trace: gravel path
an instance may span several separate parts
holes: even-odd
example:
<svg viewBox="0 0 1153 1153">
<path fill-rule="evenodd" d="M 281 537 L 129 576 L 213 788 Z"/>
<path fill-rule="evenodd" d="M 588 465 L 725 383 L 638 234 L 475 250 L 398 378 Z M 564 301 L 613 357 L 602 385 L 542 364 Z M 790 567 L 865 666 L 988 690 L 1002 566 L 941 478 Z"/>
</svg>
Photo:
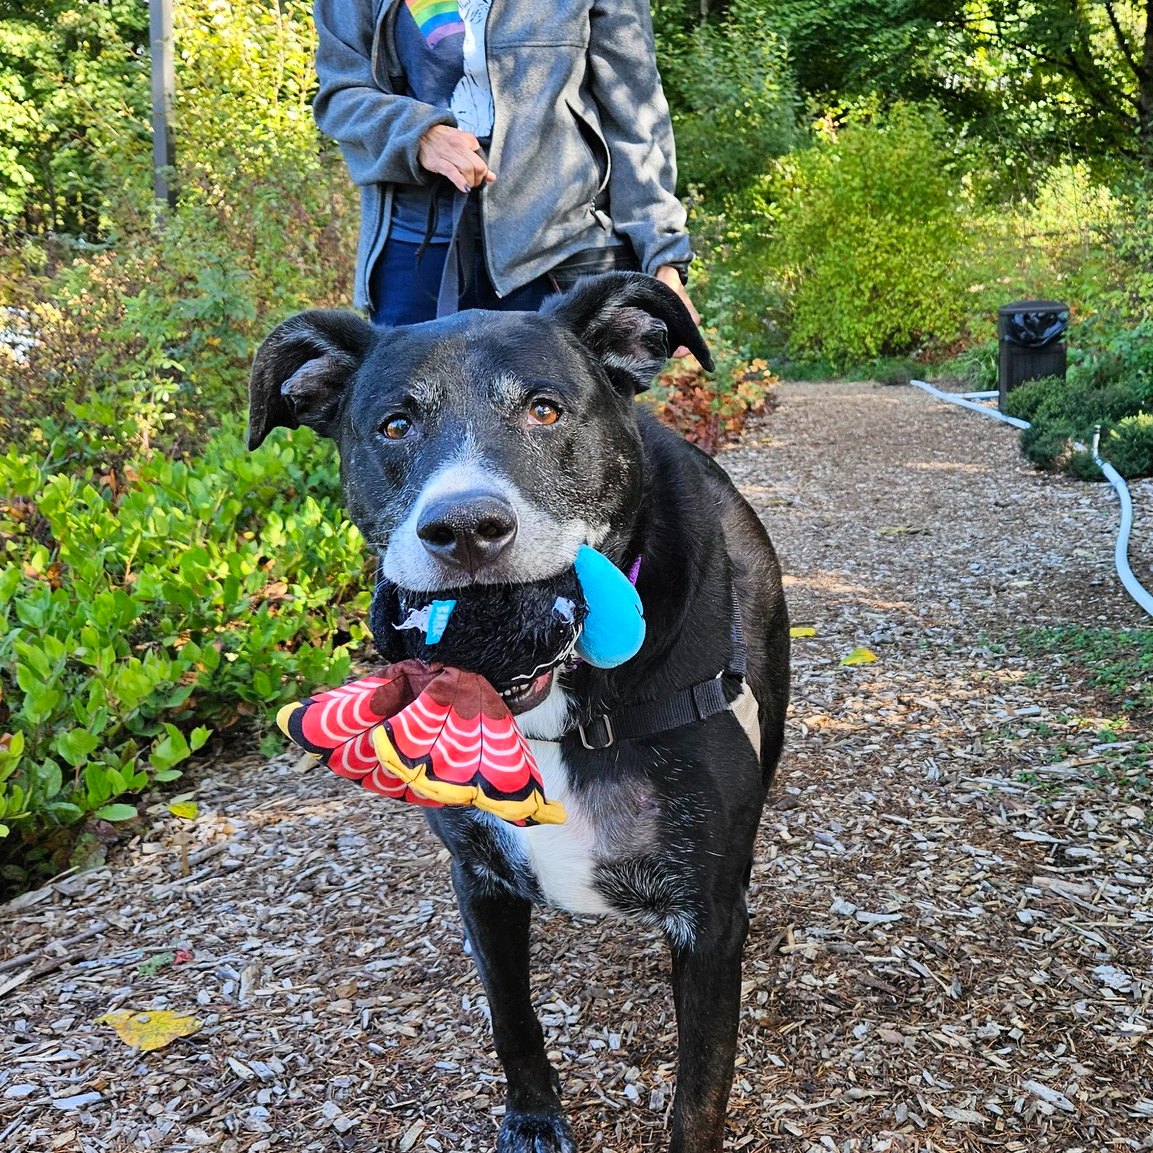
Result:
<svg viewBox="0 0 1153 1153">
<path fill-rule="evenodd" d="M 721 458 L 766 520 L 784 560 L 794 625 L 814 631 L 796 640 L 790 744 L 766 818 L 753 884 L 744 1017 L 730 1128 L 731 1149 L 845 1153 L 1153 1149 L 1153 814 L 1149 796 L 1151 720 L 1092 684 L 1071 643 L 1027 644 L 1026 627 L 1150 625 L 1120 589 L 1111 565 L 1117 506 L 1110 489 L 1041 476 L 1021 464 L 1011 430 L 903 387 L 788 383 L 778 409 Z M 489 1151 L 503 1099 L 480 987 L 461 945 L 442 853 L 415 813 L 368 797 L 328 774 L 251 757 L 206 768 L 195 785 L 199 815 L 182 821 L 157 804 L 155 827 L 112 850 L 107 866 L 66 877 L 0 910 L 0 1147 L 7 1151 L 250 1150 Z M 538 921 L 535 991 L 582 1149 L 618 1153 L 661 1149 L 673 1087 L 675 1036 L 663 942 L 610 921 L 545 914 Z M 198 1020 L 194 1035 L 148 1054 L 129 1049 L 99 1017 L 115 1010 L 172 1011 Z M 1142 513 L 1133 567 L 1150 583 L 1153 518 Z M 1135 486 L 1138 509 L 1153 510 L 1153 484 Z M 860 648 L 877 659 L 854 667 L 841 661 Z"/>
</svg>

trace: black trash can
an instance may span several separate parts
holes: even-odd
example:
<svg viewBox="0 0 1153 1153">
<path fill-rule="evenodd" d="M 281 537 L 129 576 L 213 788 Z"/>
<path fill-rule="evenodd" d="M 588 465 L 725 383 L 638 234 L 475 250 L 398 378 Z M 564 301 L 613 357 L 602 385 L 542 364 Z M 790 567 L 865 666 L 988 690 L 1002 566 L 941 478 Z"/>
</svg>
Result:
<svg viewBox="0 0 1153 1153">
<path fill-rule="evenodd" d="M 998 339 L 999 351 L 998 374 L 999 403 L 1003 407 L 1007 393 L 1025 382 L 1051 376 L 1064 377 L 1066 372 L 1067 352 L 1066 337 L 1069 320 L 1068 305 L 1056 301 L 1034 300 L 1014 302 L 998 308 Z"/>
</svg>

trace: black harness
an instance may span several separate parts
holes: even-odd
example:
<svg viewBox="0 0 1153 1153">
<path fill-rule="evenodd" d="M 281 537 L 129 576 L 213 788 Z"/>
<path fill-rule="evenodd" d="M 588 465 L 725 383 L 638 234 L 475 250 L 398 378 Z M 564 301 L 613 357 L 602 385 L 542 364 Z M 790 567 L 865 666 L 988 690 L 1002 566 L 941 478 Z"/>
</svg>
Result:
<svg viewBox="0 0 1153 1153">
<path fill-rule="evenodd" d="M 730 685 L 739 686 L 745 677 L 747 669 L 746 648 L 743 637 L 739 607 L 734 589 L 732 596 L 731 651 L 726 667 L 713 677 L 680 690 L 661 700 L 623 707 L 607 713 L 596 714 L 568 729 L 565 735 L 577 732 L 584 748 L 594 751 L 606 749 L 618 741 L 648 737 L 700 722 L 733 708 L 725 689 Z"/>
</svg>

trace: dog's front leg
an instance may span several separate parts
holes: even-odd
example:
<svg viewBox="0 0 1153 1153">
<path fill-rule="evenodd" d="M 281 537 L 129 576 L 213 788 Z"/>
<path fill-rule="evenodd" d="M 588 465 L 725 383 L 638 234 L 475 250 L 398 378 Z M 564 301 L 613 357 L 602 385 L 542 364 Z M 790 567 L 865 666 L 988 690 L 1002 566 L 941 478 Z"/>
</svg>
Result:
<svg viewBox="0 0 1153 1153">
<path fill-rule="evenodd" d="M 748 916 L 743 893 L 737 896 L 728 924 L 698 935 L 692 946 L 672 945 L 672 976 L 679 1037 L 677 1087 L 674 1101 L 670 1153 L 721 1153 L 726 1111 L 733 1075 L 739 1021 L 742 953 L 748 929 Z"/>
<path fill-rule="evenodd" d="M 558 1079 L 546 1057 L 543 1032 L 531 1004 L 529 973 L 529 940 L 531 905 L 525 900 L 493 891 L 492 885 L 454 861 L 453 882 L 474 959 L 488 997 L 495 1048 L 507 1079 L 506 1110 L 497 1143 L 497 1153 L 577 1153 L 571 1131 L 562 1113 L 558 1092 Z"/>
</svg>

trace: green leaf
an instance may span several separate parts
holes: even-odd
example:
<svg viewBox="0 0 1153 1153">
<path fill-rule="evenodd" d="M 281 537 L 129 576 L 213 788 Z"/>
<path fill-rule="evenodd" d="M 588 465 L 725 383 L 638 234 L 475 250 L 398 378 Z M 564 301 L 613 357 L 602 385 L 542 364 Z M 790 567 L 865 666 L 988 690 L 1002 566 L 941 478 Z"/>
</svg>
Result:
<svg viewBox="0 0 1153 1153">
<path fill-rule="evenodd" d="M 150 755 L 151 764 L 158 770 L 169 769 L 189 756 L 191 751 L 188 742 L 181 731 L 169 722 L 164 724 L 166 735 L 153 745 Z"/>
<path fill-rule="evenodd" d="M 72 729 L 60 734 L 55 741 L 55 749 L 66 762 L 74 768 L 78 768 L 86 762 L 101 743 L 98 737 L 84 729 Z"/>
<path fill-rule="evenodd" d="M 61 792 L 63 785 L 63 779 L 61 769 L 55 761 L 46 760 L 40 767 L 38 786 L 39 795 L 46 800 L 55 797 Z"/>
<path fill-rule="evenodd" d="M 57 801 L 50 801 L 43 806 L 44 811 L 54 817 L 62 824 L 70 824 L 82 818 L 85 811 L 71 802 Z"/>
<path fill-rule="evenodd" d="M 4 781 L 13 774 L 21 761 L 25 746 L 25 735 L 22 731 L 18 730 L 7 736 L 6 741 L 0 741 L 0 782 Z"/>
<path fill-rule="evenodd" d="M 48 686 L 34 685 L 26 690 L 21 712 L 34 726 L 52 720 L 63 697 L 59 690 Z"/>
<path fill-rule="evenodd" d="M 94 817 L 112 822 L 118 822 L 132 819 L 137 816 L 137 810 L 135 806 L 121 803 L 115 803 L 102 806 L 94 812 Z"/>
<path fill-rule="evenodd" d="M 108 769 L 106 765 L 89 762 L 85 767 L 83 772 L 86 789 L 86 797 L 88 808 L 95 809 L 113 796 L 113 788 L 108 776 Z"/>
<path fill-rule="evenodd" d="M 19 784 L 8 784 L 6 791 L 7 795 L 6 800 L 3 794 L 0 794 L 0 801 L 4 802 L 4 811 L 10 817 L 20 816 L 24 815 L 26 795 L 25 791 Z"/>
</svg>

